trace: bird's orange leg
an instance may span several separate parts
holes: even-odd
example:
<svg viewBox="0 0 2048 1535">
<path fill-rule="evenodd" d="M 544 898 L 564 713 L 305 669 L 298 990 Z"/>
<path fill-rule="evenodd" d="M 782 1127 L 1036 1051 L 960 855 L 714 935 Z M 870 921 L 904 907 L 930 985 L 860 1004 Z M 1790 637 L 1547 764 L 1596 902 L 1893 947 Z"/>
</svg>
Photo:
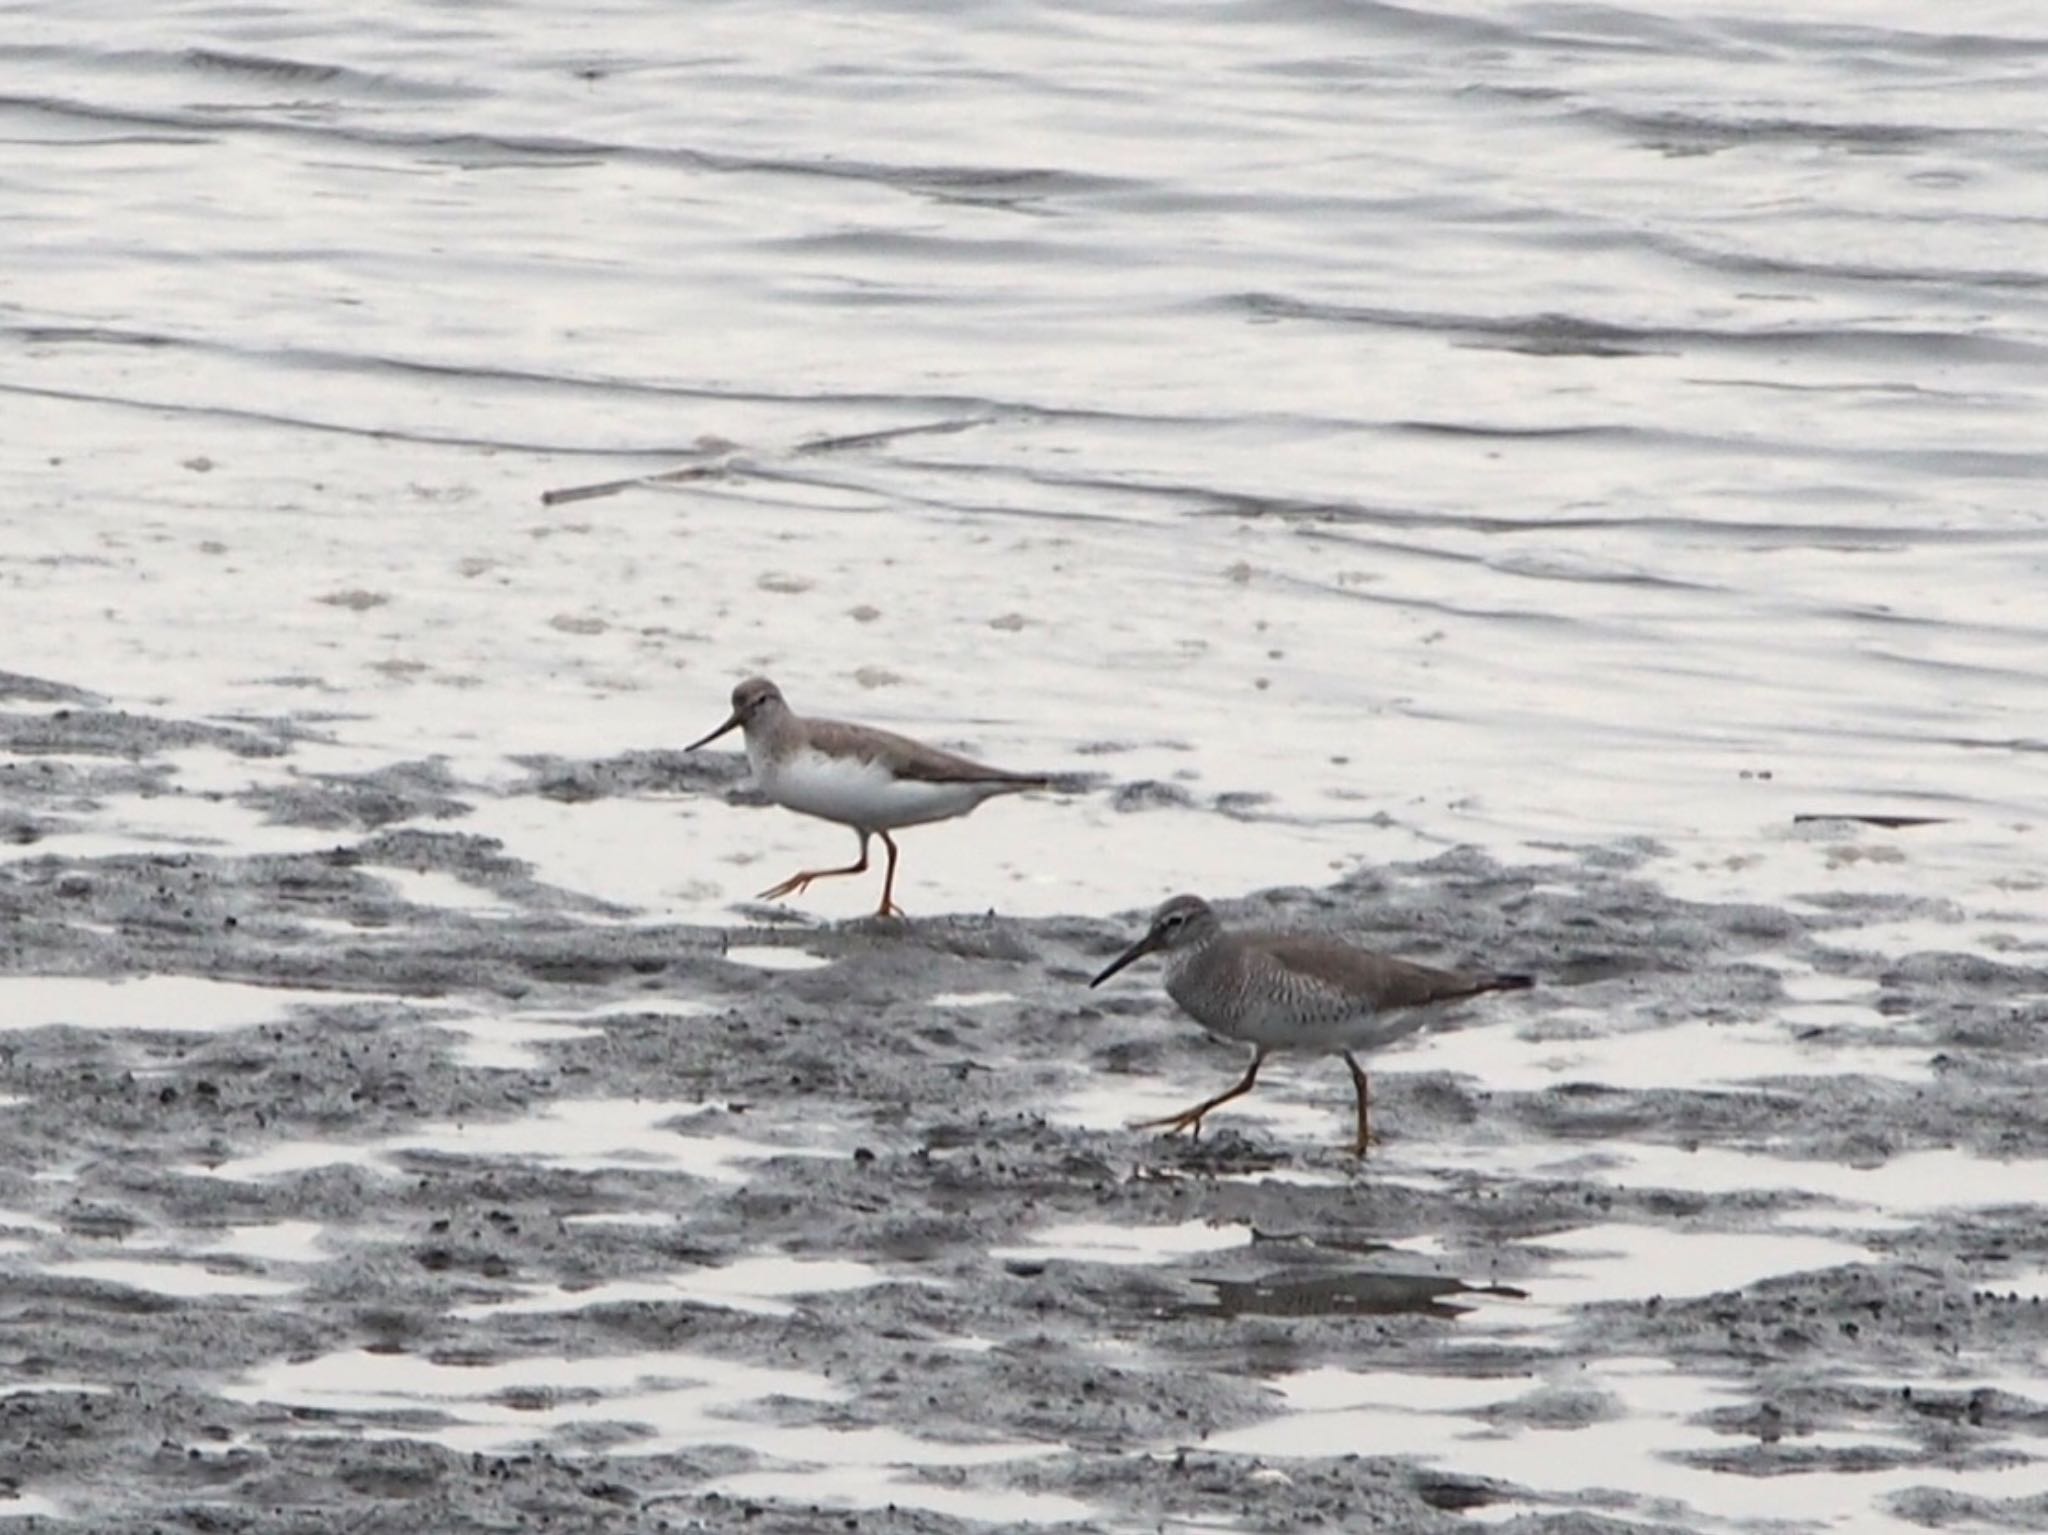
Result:
<svg viewBox="0 0 2048 1535">
<path fill-rule="evenodd" d="M 852 875 L 865 872 L 868 866 L 867 852 L 869 840 L 867 834 L 861 833 L 859 860 L 853 865 L 843 868 L 802 871 L 760 893 L 757 899 L 778 899 L 784 896 L 803 892 L 815 879 Z"/>
<path fill-rule="evenodd" d="M 1369 1122 L 1369 1077 L 1350 1052 L 1345 1051 L 1343 1058 L 1353 1077 L 1357 1102 L 1357 1130 L 1352 1149 L 1354 1155 L 1362 1158 L 1367 1155 L 1370 1144 L 1375 1138 L 1371 1132 Z"/>
<path fill-rule="evenodd" d="M 886 830 L 879 832 L 888 854 L 884 888 L 880 904 L 875 915 L 879 917 L 903 917 L 907 915 L 893 901 L 892 894 L 899 853 L 897 847 Z M 865 859 L 865 837 L 863 843 L 863 867 Z"/>
<path fill-rule="evenodd" d="M 1198 1135 L 1204 1115 L 1222 1104 L 1251 1091 L 1266 1054 L 1265 1047 L 1258 1047 L 1243 1078 L 1231 1088 L 1184 1111 L 1156 1119 L 1134 1122 L 1130 1128 L 1161 1128 L 1169 1135 L 1186 1128 L 1194 1135 Z"/>
</svg>

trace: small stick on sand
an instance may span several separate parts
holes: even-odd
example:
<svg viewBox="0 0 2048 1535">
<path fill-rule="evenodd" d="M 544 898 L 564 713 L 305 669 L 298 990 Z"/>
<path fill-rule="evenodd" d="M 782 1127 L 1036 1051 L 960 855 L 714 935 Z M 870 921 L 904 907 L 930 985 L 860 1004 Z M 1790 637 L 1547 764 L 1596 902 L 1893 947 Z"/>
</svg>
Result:
<svg viewBox="0 0 2048 1535">
<path fill-rule="evenodd" d="M 727 464 L 694 466 L 648 475 L 544 491 L 540 499 L 543 505 L 552 506 L 605 497 L 634 488 L 706 478 L 727 472 Z"/>
<path fill-rule="evenodd" d="M 1794 825 L 1830 821 L 1840 821 L 1860 823 L 1886 829 L 1906 829 L 1930 825 L 1949 824 L 1953 818 L 1884 814 L 1842 813 L 1797 813 L 1792 817 Z"/>
<path fill-rule="evenodd" d="M 694 465 L 651 474 L 544 491 L 539 499 L 544 506 L 554 506 L 610 496 L 631 489 L 686 482 L 723 475 L 743 467 L 743 462 L 727 455 L 715 463 Z M 792 455 L 809 455 L 872 446 L 911 436 L 953 433 L 988 423 L 993 417 L 973 417 L 810 439 L 795 446 Z M 718 450 L 730 455 L 735 445 L 710 438 L 706 441 L 718 443 Z"/>
<path fill-rule="evenodd" d="M 990 423 L 994 417 L 968 417 L 858 433 L 811 439 L 799 445 L 794 452 L 798 454 L 814 454 L 877 445 L 905 437 L 950 434 Z"/>
</svg>

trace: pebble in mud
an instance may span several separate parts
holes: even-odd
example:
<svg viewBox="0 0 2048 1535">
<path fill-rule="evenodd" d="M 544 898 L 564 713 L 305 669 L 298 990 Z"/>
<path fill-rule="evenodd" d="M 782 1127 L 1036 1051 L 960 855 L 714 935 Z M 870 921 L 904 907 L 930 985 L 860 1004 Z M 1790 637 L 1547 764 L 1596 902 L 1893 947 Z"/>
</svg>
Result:
<svg viewBox="0 0 2048 1535">
<path fill-rule="evenodd" d="M 1465 852 L 1231 902 L 1233 919 L 1316 926 L 1425 959 L 1481 952 L 1544 977 L 1527 1017 L 1469 1036 L 1541 1058 L 1587 1036 L 1765 1028 L 1784 1001 L 1783 966 L 1869 981 L 1882 1001 L 1859 1044 L 1945 1063 L 1910 1081 L 1837 1073 L 1787 1050 L 1788 1075 L 1716 1083 L 1707 1060 L 1674 1060 L 1657 1086 L 1557 1078 L 1524 1090 L 1383 1057 L 1384 1159 L 1355 1170 L 1318 1073 L 1275 1072 L 1276 1119 L 1247 1113 L 1189 1146 L 1124 1130 L 1125 1100 L 1200 1084 L 1229 1056 L 1181 1025 L 1149 987 L 1109 1007 L 1081 985 L 1128 936 L 1118 915 L 735 930 L 610 922 L 601 895 L 554 890 L 463 824 L 462 807 L 498 796 L 631 795 L 683 766 L 661 753 L 599 762 L 543 761 L 509 791 L 410 768 L 263 791 L 266 814 L 331 822 L 334 846 L 305 854 L 70 857 L 60 835 L 0 869 L 0 1257 L 9 1326 L 0 1338 L 0 1510 L 44 1499 L 79 1527 L 142 1532 L 197 1509 L 246 1531 L 561 1527 L 956 1530 L 988 1510 L 1079 1511 L 1083 1525 L 1451 1529 L 1491 1503 L 1541 1508 L 1550 1531 L 1670 1527 L 1659 1505 L 1582 1489 L 1630 1468 L 1552 1464 L 1541 1484 L 1485 1471 L 1481 1449 L 1536 1432 L 1582 1434 L 1637 1411 L 1599 1367 L 1619 1354 L 1714 1386 L 1713 1405 L 1673 1424 L 1700 1465 L 1795 1476 L 1807 1465 L 1966 1474 L 2028 1453 L 2047 1407 L 2027 1391 L 2042 1334 L 2040 1200 L 2011 1193 L 2048 1154 L 2039 1055 L 2026 1047 L 2048 979 L 2021 956 L 1864 955 L 1842 944 L 1899 898 L 1849 897 L 1810 911 L 1674 901 L 1638 874 L 1651 850 L 1620 844 L 1514 869 Z M 1305 1380 L 1332 1394 L 1388 1378 L 1471 1402 L 1432 1421 L 1429 1454 L 1383 1457 L 1369 1435 L 1333 1454 L 1225 1452 L 1209 1443 L 1274 1419 Z M 106 1026 L 37 1026 L 32 978 L 148 975 L 321 991 L 232 1028 L 195 1011 Z M 1858 1259 L 1706 1289 L 1600 1257 L 1602 1232 L 1736 1244 L 1824 1232 Z M 212 729 L 105 713 L 83 735 L 115 772 L 163 773 L 161 754 Z M 492 893 L 490 912 L 413 903 L 378 867 L 453 874 Z M 1910 1488 L 1892 1506 L 2024 1523 L 2032 1501 Z M 1916 1204 L 1883 1192 L 1920 1159 L 1954 1185 L 1974 1167 L 1985 1192 Z M 826 963 L 799 971 L 734 963 L 731 942 L 797 944 Z M 473 1031 L 517 1031 L 525 1066 L 467 1065 Z M 20 773 L 0 776 L 0 811 L 47 815 Z M 248 749 L 292 751 L 293 728 L 243 727 Z M 441 1396 L 377 1390 L 417 1376 Z"/>
</svg>

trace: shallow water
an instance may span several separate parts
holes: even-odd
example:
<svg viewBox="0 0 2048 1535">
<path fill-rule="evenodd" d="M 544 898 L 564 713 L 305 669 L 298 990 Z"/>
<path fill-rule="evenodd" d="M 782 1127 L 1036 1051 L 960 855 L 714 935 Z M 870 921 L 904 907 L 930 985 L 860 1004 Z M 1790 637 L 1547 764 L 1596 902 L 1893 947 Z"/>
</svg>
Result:
<svg viewBox="0 0 2048 1535">
<path fill-rule="evenodd" d="M 88 1280 L 174 1297 L 212 1296 L 282 1296 L 295 1287 L 291 1284 L 248 1275 L 219 1273 L 199 1265 L 140 1260 L 111 1259 L 51 1265 L 46 1272 L 61 1278 Z"/>
<path fill-rule="evenodd" d="M 796 1308 L 786 1299 L 860 1288 L 883 1281 L 883 1273 L 869 1265 L 841 1260 L 801 1260 L 764 1255 L 721 1268 L 691 1270 L 644 1280 L 535 1291 L 512 1300 L 461 1308 L 454 1314 L 467 1317 L 561 1312 L 633 1302 L 686 1300 L 773 1315 L 791 1315 Z"/>
<path fill-rule="evenodd" d="M 286 1142 L 255 1156 L 233 1158 L 192 1169 L 205 1176 L 241 1181 L 276 1177 L 339 1165 L 360 1165 L 397 1173 L 399 1160 L 408 1156 L 529 1159 L 581 1170 L 611 1167 L 666 1166 L 708 1179 L 736 1179 L 745 1160 L 783 1155 L 828 1155 L 818 1149 L 780 1147 L 729 1135 L 694 1133 L 688 1123 L 719 1106 L 677 1101 L 594 1099 L 555 1102 L 531 1118 L 508 1122 L 426 1124 L 382 1142 Z"/>
<path fill-rule="evenodd" d="M 2021 193 L 2048 159 L 2033 100 L 2047 44 L 2027 6 L 1804 5 L 1297 7 L 942 13 L 698 6 L 686 22 L 624 4 L 569 28 L 530 4 L 455 17 L 391 6 L 338 22 L 187 3 L 107 28 L 101 6 L 16 6 L 6 50 L 35 82 L 0 99 L 12 227 L 5 579 L 26 611 L 12 665 L 201 712 L 325 712 L 344 747 L 502 772 L 510 754 L 673 744 L 714 721 L 737 674 L 771 669 L 798 702 L 956 739 L 1002 759 L 1273 796 L 1252 819 L 1017 801 L 913 838 L 905 869 L 913 908 L 1070 909 L 1300 879 L 1433 840 L 1503 845 L 1620 833 L 1684 837 L 1690 859 L 1736 858 L 1798 811 L 1908 811 L 1957 820 L 1898 839 L 1907 876 L 1985 830 L 2026 847 L 2047 682 L 2038 424 L 2048 352 L 2040 216 Z M 842 853 L 832 829 L 684 801 L 650 808 L 581 884 L 685 916 Z M 713 437 L 719 477 L 543 509 L 541 489 L 671 467 Z M 511 845 L 544 865 L 624 807 L 572 807 Z M 961 428 L 805 452 L 823 438 L 928 426 Z M 870 893 L 820 887 L 811 909 L 855 913 Z"/>
<path fill-rule="evenodd" d="M 1688 1422 L 1728 1401 L 1712 1382 L 1676 1375 L 1661 1360 L 1617 1358 L 1562 1371 L 1572 1390 L 1606 1397 L 1608 1413 L 1592 1426 L 1498 1426 L 1484 1414 L 1524 1394 L 1529 1382 L 1469 1381 L 1442 1393 L 1405 1375 L 1373 1377 L 1323 1371 L 1278 1383 L 1292 1411 L 1255 1429 L 1224 1436 L 1217 1449 L 1280 1458 L 1341 1454 L 1349 1447 L 1371 1443 L 1378 1452 L 1442 1457 L 1476 1473 L 1563 1492 L 1591 1481 L 1594 1502 L 1625 1514 L 1684 1509 L 1689 1530 L 1804 1528 L 1909 1531 L 1923 1526 L 1875 1512 L 1885 1497 L 1917 1486 L 1962 1485 L 1996 1497 L 2032 1497 L 2048 1488 L 2048 1470 L 2037 1462 L 1958 1477 L 1941 1473 L 1862 1471 L 1751 1478 L 1683 1464 L 1685 1452 L 1716 1449 L 1722 1436 Z M 1807 1436 L 1806 1448 L 1835 1451 L 1883 1447 L 1884 1433 Z M 1484 1511 L 1489 1521 L 1533 1510 L 1510 1502 Z"/>
<path fill-rule="evenodd" d="M 307 1282 L 332 1234 L 278 1189 L 393 1202 L 403 1179 L 575 1180 L 579 1233 L 657 1233 L 636 1176 L 746 1194 L 776 1161 L 893 1152 L 904 1108 L 838 1099 L 828 1042 L 755 1091 L 773 1122 L 738 1119 L 718 1081 L 635 1078 L 610 1045 L 657 1026 L 688 1052 L 748 990 L 799 1011 L 848 969 L 846 943 L 733 942 L 687 985 L 432 977 L 403 1018 L 348 1027 L 447 1036 L 447 1067 L 497 1081 L 396 1124 L 235 1095 L 251 1039 L 391 995 L 341 971 L 431 929 L 450 952 L 543 908 L 613 935 L 752 921 L 754 890 L 853 853 L 844 830 L 743 804 L 657 763 L 623 791 L 551 793 L 550 774 L 678 746 L 722 719 L 733 681 L 766 670 L 803 710 L 860 717 L 1070 780 L 906 836 L 898 897 L 912 913 L 1127 914 L 1171 891 L 1312 887 L 1468 844 L 1517 865 L 1627 842 L 1663 893 L 1789 912 L 1817 933 L 1752 955 L 1779 993 L 1672 1000 L 1659 979 L 1502 1007 L 1388 1056 L 1397 1119 L 1458 1103 L 1374 1164 L 1375 1188 L 1430 1199 L 1488 1180 L 1584 1187 L 1572 1221 L 1499 1237 L 1528 1299 L 1462 1297 L 1474 1339 L 1582 1351 L 1577 1308 L 1764 1285 L 1810 1268 L 1947 1259 L 1946 1222 L 2042 1204 L 2048 1160 L 1959 1120 L 1938 1144 L 1890 1112 L 2008 1047 L 2018 1081 L 2041 1052 L 1935 1027 L 1972 984 L 1888 986 L 1901 955 L 1944 950 L 2037 965 L 2048 944 L 2041 780 L 2048 701 L 2048 211 L 2048 19 L 2011 1 L 1793 0 L 918 7 L 756 4 L 300 8 L 1 3 L 0 588 L 8 668 L 195 731 L 12 754 L 0 800 L 0 879 L 176 884 L 193 857 L 316 859 L 390 829 L 495 837 L 514 866 L 430 867 L 373 847 L 347 900 L 293 891 L 240 908 L 268 971 L 115 976 L 171 955 L 181 894 L 151 918 L 7 907 L 77 938 L 79 973 L 0 976 L 0 1037 L 51 1058 L 0 1098 L 23 1121 L 62 1083 L 224 1092 L 234 1109 L 170 1135 L 152 1165 L 215 1191 L 165 1197 L 180 1256 L 87 1251 L 49 1207 L 0 1215 L 0 1257 L 49 1277 L 253 1306 Z M 2031 1495 L 2040 1465 L 1726 1471 L 1691 1464 L 1724 1383 L 1691 1363 L 1614 1359 L 1593 1385 L 1618 1405 L 1595 1426 L 1472 1432 L 1509 1386 L 1399 1367 L 1312 1401 L 1285 1375 L 1269 1418 L 1205 1441 L 1280 1460 L 1361 1443 L 1567 1495 L 1597 1432 L 1625 1514 L 1715 1522 L 1892 1520 L 1902 1488 Z M 1242 1069 L 1151 1003 L 1004 1051 L 1017 1015 L 1081 1007 L 995 970 L 858 995 L 868 1011 L 928 998 L 887 1037 L 1016 1073 L 1014 1107 L 1122 1171 L 1127 1120 L 1176 1110 Z M 835 1427 L 685 1483 L 743 1497 L 1005 1523 L 1119 1517 L 1047 1487 L 936 1484 L 909 1429 L 869 1453 Z M 772 1267 L 919 1290 L 872 1253 L 759 1250 L 440 1298 L 446 1316 L 692 1302 L 772 1320 L 847 1301 Z M 1261 1251 L 1230 1211 L 1142 1220 L 1061 1205 L 954 1261 L 1199 1277 Z M 1342 1072 L 1287 1064 L 1213 1126 L 1302 1156 L 1188 1172 L 1218 1199 L 1349 1198 Z M 313 1403 L 359 1368 L 384 1412 L 446 1392 L 463 1449 L 530 1443 L 552 1424 L 352 1349 L 246 1377 L 254 1401 Z M 1779 1095 L 1778 1125 L 1553 1124 L 1535 1115 L 1608 1097 Z M 7 1201 L 126 1198 L 107 1155 L 36 1129 Z M 1810 1144 L 1795 1109 L 1859 1091 L 1853 1152 Z M 651 1392 L 663 1448 L 729 1444 L 735 1430 Z M 1602 1199 L 1768 1212 L 1688 1234 Z M 803 895 L 806 918 L 872 911 L 875 871 Z M 180 1200 L 288 1201 L 205 1235 Z M 697 475 L 544 506 L 542 492 L 690 467 Z M 0 1498 L 0 1519 L 72 1504 L 56 1477 Z M 1568 963 L 1576 940 L 1538 915 L 1505 931 Z M 597 1389 L 632 1403 L 646 1355 L 624 1355 Z M 377 779 L 428 762 L 431 794 Z M 77 704 L 7 698 L 10 722 Z M 1930 817 L 1901 829 L 1807 815 Z M 1088 1439 L 1045 1427 L 1033 1455 Z"/>
<path fill-rule="evenodd" d="M 0 1032 L 53 1026 L 145 1032 L 200 1033 L 244 1028 L 284 1017 L 293 1007 L 356 1002 L 361 994 L 307 991 L 169 975 L 147 975 L 109 979 L 65 976 L 12 976 L 0 978 Z"/>
</svg>

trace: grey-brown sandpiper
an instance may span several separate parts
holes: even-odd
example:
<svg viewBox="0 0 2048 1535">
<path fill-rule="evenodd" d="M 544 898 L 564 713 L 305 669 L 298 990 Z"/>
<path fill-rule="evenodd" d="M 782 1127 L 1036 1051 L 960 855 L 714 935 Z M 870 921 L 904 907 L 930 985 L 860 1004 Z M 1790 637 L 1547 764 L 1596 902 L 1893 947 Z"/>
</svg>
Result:
<svg viewBox="0 0 2048 1535">
<path fill-rule="evenodd" d="M 685 749 L 694 750 L 737 728 L 743 729 L 748 757 L 761 792 L 780 806 L 851 827 L 861 840 L 858 862 L 843 868 L 802 871 L 760 893 L 765 900 L 801 892 L 817 879 L 865 872 L 870 838 L 880 836 L 889 857 L 877 916 L 903 915 L 892 899 L 899 853 L 890 830 L 966 815 L 992 796 L 1050 786 L 1047 777 L 998 769 L 882 729 L 795 714 L 774 682 L 759 677 L 740 682 L 732 693 L 732 714 L 723 724 Z"/>
<path fill-rule="evenodd" d="M 1374 953 L 1321 934 L 1228 930 L 1204 899 L 1181 894 L 1159 906 L 1146 933 L 1093 978 L 1092 988 L 1148 953 L 1165 956 L 1165 989 L 1178 1005 L 1213 1036 L 1252 1044 L 1254 1052 L 1243 1078 L 1226 1091 L 1180 1112 L 1133 1127 L 1195 1132 L 1212 1109 L 1252 1090 L 1264 1059 L 1276 1050 L 1341 1055 L 1350 1070 L 1357 1095 L 1357 1130 L 1352 1150 L 1363 1157 L 1371 1140 L 1368 1078 L 1354 1052 L 1377 1049 L 1424 1026 L 1431 1008 L 1490 992 L 1530 987 L 1532 977 L 1447 971 Z"/>
</svg>

